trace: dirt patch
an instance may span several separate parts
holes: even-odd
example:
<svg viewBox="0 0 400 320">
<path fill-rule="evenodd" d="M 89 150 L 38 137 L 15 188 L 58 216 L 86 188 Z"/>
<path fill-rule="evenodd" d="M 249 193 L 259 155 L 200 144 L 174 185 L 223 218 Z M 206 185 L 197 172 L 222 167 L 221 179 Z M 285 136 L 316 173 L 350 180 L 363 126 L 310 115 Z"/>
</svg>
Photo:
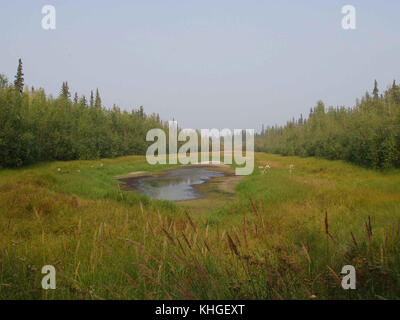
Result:
<svg viewBox="0 0 400 320">
<path fill-rule="evenodd" d="M 201 214 L 213 209 L 224 205 L 234 200 L 236 196 L 236 192 L 235 187 L 245 176 L 236 176 L 233 174 L 222 177 L 215 178 L 211 180 L 206 183 L 200 185 L 196 185 L 195 188 L 205 195 L 205 197 L 193 200 L 176 202 L 179 206 L 188 210 L 193 213 Z"/>
</svg>

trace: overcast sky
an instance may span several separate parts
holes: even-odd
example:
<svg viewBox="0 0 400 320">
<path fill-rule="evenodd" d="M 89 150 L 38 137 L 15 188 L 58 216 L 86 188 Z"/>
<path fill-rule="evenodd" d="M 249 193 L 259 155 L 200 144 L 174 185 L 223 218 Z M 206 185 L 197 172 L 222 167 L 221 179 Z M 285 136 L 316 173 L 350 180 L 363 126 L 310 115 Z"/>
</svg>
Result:
<svg viewBox="0 0 400 320">
<path fill-rule="evenodd" d="M 23 59 L 26 84 L 45 88 L 46 92 L 57 96 L 63 81 L 68 81 L 72 92 L 89 95 L 91 89 L 99 88 L 105 106 L 110 107 L 115 103 L 128 110 L 143 105 L 147 113 L 157 112 L 165 120 L 177 119 L 181 127 L 198 128 L 253 128 L 260 131 L 261 125 L 283 124 L 289 119 L 302 113 L 307 114 L 320 98 L 328 105 L 353 105 L 356 98 L 371 89 L 375 77 L 383 90 L 396 78 L 400 83 L 400 0 L 377 1 L 367 0 L 358 1 L 282 0 L 269 1 L 253 0 L 197 0 L 85 1 L 59 1 L 5 0 L 0 2 L 0 72 L 13 79 L 19 58 Z M 44 4 L 54 5 L 57 11 L 56 30 L 46 31 L 41 28 L 41 9 Z M 357 11 L 357 30 L 343 30 L 341 7 L 347 4 L 354 5 Z"/>
</svg>

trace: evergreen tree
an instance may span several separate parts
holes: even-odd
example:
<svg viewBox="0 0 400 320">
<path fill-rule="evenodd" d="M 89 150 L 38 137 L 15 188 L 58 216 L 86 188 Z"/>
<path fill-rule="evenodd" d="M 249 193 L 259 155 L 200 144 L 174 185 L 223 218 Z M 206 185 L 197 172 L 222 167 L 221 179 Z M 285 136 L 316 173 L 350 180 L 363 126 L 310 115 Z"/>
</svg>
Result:
<svg viewBox="0 0 400 320">
<path fill-rule="evenodd" d="M 17 91 L 21 93 L 23 92 L 24 82 L 24 77 L 23 79 L 24 74 L 23 73 L 22 61 L 23 60 L 19 59 L 18 67 L 17 69 L 17 73 L 15 77 L 14 86 Z"/>
<path fill-rule="evenodd" d="M 59 98 L 47 97 L 43 89 L 29 91 L 27 87 L 23 95 L 14 93 L 19 92 L 21 85 L 9 86 L 5 77 L 1 75 L 0 80 L 0 167 L 13 167 L 25 165 L 39 161 L 91 159 L 119 156 L 133 154 L 144 154 L 150 144 L 145 139 L 147 131 L 152 128 L 157 128 L 161 126 L 159 117 L 153 115 L 146 117 L 142 106 L 138 112 L 121 112 L 118 106 L 110 110 L 102 109 L 100 95 L 96 92 L 96 105 L 100 108 L 89 108 L 85 96 L 82 96 L 77 104 L 78 95 L 74 93 L 73 104 L 69 99 L 70 94 L 67 82 L 63 82 Z M 22 66 L 19 73 L 19 80 L 22 80 Z M 95 104 L 92 91 L 92 106 Z"/>
<path fill-rule="evenodd" d="M 400 121 L 400 87 L 394 82 L 391 88 L 379 95 L 377 83 L 375 81 L 373 97 L 367 92 L 363 98 L 357 102 L 353 108 L 337 107 L 330 107 L 326 109 L 323 102 L 319 101 L 316 107 L 311 110 L 308 119 L 299 118 L 297 122 L 289 121 L 282 127 L 267 127 L 265 136 L 257 137 L 255 144 L 255 150 L 288 155 L 311 156 L 323 157 L 329 159 L 340 159 L 371 168 L 400 168 L 400 162 Z"/>
<path fill-rule="evenodd" d="M 70 97 L 69 86 L 68 87 L 68 82 L 63 82 L 62 84 L 61 93 L 60 91 L 60 96 L 67 99 Z"/>
<path fill-rule="evenodd" d="M 78 97 L 78 93 L 76 92 L 75 92 L 73 101 L 75 105 L 76 103 L 77 105 L 79 98 Z"/>
<path fill-rule="evenodd" d="M 80 100 L 80 104 L 83 106 L 87 106 L 87 100 L 85 96 L 86 95 L 82 95 L 81 99 Z"/>
<path fill-rule="evenodd" d="M 93 107 L 94 105 L 94 101 L 93 90 L 91 90 L 90 99 L 90 107 Z"/>
<path fill-rule="evenodd" d="M 373 97 L 375 100 L 379 98 L 379 93 L 377 81 L 375 79 L 374 83 L 373 96 Z"/>
<path fill-rule="evenodd" d="M 100 90 L 96 89 L 95 105 L 96 108 L 101 109 L 101 100 L 100 96 L 99 91 Z"/>
<path fill-rule="evenodd" d="M 140 119 L 142 119 L 143 121 L 144 117 L 144 110 L 143 106 L 140 106 L 139 111 L 139 115 Z"/>
</svg>

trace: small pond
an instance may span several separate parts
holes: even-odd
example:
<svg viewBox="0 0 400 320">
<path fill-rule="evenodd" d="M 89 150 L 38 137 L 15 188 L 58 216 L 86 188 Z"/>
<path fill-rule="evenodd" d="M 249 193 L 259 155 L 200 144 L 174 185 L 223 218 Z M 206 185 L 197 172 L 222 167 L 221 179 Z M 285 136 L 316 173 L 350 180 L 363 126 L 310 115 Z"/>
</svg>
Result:
<svg viewBox="0 0 400 320">
<path fill-rule="evenodd" d="M 225 172 L 199 167 L 192 167 L 190 168 L 181 168 L 166 170 L 164 175 L 158 176 L 130 177 L 132 178 L 119 179 L 125 183 L 124 188 L 126 190 L 137 190 L 153 199 L 176 201 L 189 200 L 197 199 L 203 197 L 201 193 L 195 189 L 196 185 L 202 184 L 213 178 L 226 176 Z"/>
</svg>

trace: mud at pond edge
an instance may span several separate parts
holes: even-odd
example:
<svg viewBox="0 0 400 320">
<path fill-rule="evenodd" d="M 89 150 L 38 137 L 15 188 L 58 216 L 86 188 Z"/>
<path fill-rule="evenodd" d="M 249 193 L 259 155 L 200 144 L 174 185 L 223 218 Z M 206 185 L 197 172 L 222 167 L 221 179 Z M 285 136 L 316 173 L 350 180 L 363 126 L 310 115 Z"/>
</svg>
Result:
<svg viewBox="0 0 400 320">
<path fill-rule="evenodd" d="M 234 199 L 236 191 L 235 187 L 245 176 L 236 176 L 233 169 L 227 165 L 219 164 L 209 164 L 207 165 L 198 164 L 194 165 L 188 165 L 176 166 L 162 170 L 153 172 L 147 171 L 143 171 L 133 172 L 125 175 L 115 176 L 114 178 L 121 182 L 119 185 L 122 190 L 130 192 L 140 192 L 135 188 L 140 178 L 150 176 L 154 177 L 166 175 L 167 171 L 176 169 L 201 167 L 210 170 L 222 171 L 226 175 L 222 177 L 215 177 L 208 180 L 204 183 L 199 185 L 194 185 L 193 188 L 205 196 L 200 198 L 191 200 L 173 201 L 177 206 L 188 210 L 193 213 L 203 213 L 225 204 Z"/>
</svg>

